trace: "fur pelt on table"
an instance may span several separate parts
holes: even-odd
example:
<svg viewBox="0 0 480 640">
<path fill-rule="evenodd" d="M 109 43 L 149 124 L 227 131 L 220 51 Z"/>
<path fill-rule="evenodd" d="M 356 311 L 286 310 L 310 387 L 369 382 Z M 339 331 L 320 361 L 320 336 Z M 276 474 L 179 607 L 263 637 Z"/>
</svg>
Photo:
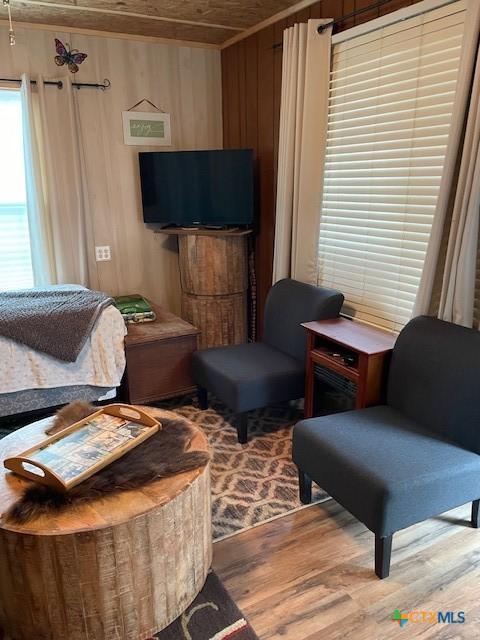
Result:
<svg viewBox="0 0 480 640">
<path fill-rule="evenodd" d="M 33 483 L 26 488 L 24 494 L 10 509 L 5 515 L 6 521 L 19 524 L 28 522 L 44 514 L 59 513 L 67 508 L 76 506 L 85 502 L 125 490 L 139 488 L 161 478 L 170 476 L 206 465 L 211 456 L 205 451 L 187 451 L 194 433 L 188 421 L 182 417 L 176 417 L 170 412 L 161 412 L 162 430 L 111 464 L 65 493 L 43 485 Z M 46 431 L 50 434 L 55 433 L 94 412 L 98 409 L 84 402 L 77 402 L 62 409 L 57 415 L 52 426 Z M 154 416 L 160 411 L 156 410 Z"/>
</svg>

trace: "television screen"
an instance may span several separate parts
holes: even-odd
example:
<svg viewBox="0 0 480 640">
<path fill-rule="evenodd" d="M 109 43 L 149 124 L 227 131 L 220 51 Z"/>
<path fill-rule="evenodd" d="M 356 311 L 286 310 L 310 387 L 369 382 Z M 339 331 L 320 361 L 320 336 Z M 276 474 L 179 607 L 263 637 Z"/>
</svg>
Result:
<svg viewBox="0 0 480 640">
<path fill-rule="evenodd" d="M 207 226 L 248 225 L 253 223 L 254 198 L 253 175 L 253 152 L 249 149 L 232 150 L 161 152 L 143 152 L 139 153 L 143 214 L 145 222 L 184 226 L 202 225 Z"/>
</svg>

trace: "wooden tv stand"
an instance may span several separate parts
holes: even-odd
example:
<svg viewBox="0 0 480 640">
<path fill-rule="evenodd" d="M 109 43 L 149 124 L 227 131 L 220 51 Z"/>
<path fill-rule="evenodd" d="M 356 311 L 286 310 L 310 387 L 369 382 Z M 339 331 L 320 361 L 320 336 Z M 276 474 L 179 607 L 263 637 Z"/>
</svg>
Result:
<svg viewBox="0 0 480 640">
<path fill-rule="evenodd" d="M 201 330 L 199 342 L 201 348 L 244 343 L 248 338 L 247 321 L 248 260 L 247 251 L 247 238 L 252 230 L 234 229 L 230 230 L 191 228 L 165 228 L 156 232 L 167 235 L 174 235 L 178 236 L 180 270 L 182 291 L 182 317 Z"/>
</svg>

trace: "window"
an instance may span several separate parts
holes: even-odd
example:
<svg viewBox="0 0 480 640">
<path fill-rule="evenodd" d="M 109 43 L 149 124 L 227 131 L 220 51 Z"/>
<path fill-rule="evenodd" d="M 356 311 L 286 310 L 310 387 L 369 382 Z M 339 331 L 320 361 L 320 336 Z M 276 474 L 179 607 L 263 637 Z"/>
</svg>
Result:
<svg viewBox="0 0 480 640">
<path fill-rule="evenodd" d="M 453 109 L 464 25 L 464 2 L 461 1 L 397 22 L 360 36 L 347 38 L 347 33 L 333 48 L 324 190 L 319 239 L 319 284 L 340 289 L 346 296 L 345 312 L 365 321 L 394 330 L 400 329 L 410 318 L 422 270 L 437 201 Z"/>
<path fill-rule="evenodd" d="M 33 277 L 26 203 L 26 198 L 22 127 L 22 112 L 20 92 L 16 90 L 0 90 L 0 290 L 10 290 L 20 288 L 33 287 Z"/>
</svg>

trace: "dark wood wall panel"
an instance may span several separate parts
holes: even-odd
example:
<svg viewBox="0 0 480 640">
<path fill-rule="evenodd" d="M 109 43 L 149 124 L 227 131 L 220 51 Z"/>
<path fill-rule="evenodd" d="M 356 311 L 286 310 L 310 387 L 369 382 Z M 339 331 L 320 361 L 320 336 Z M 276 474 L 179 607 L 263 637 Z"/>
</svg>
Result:
<svg viewBox="0 0 480 640">
<path fill-rule="evenodd" d="M 282 68 L 282 48 L 273 46 L 282 42 L 284 29 L 298 22 L 305 22 L 311 18 L 340 18 L 354 11 L 372 5 L 374 0 L 320 0 L 309 7 L 291 15 L 222 51 L 222 77 L 224 144 L 225 148 L 254 148 L 256 160 L 258 226 L 255 242 L 256 253 L 257 301 L 259 334 L 263 323 L 263 313 L 265 298 L 271 286 L 274 242 L 276 188 Z M 381 8 L 369 11 L 343 22 L 336 30 L 343 30 L 419 1 L 415 0 L 392 0 Z"/>
</svg>

